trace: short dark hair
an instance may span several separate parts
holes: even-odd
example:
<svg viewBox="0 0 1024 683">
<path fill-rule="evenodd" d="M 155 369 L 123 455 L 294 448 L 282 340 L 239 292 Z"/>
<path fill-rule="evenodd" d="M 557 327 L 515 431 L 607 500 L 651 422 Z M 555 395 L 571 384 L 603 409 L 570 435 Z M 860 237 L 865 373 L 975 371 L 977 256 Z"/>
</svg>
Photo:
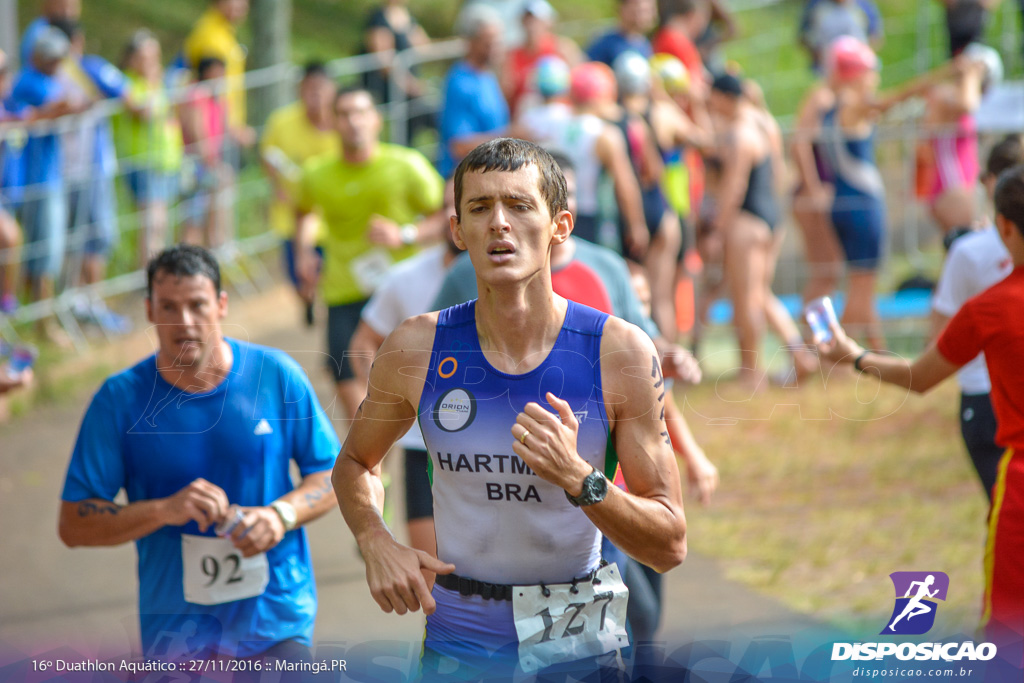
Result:
<svg viewBox="0 0 1024 683">
<path fill-rule="evenodd" d="M 1018 134 L 1012 134 L 1006 136 L 993 146 L 988 156 L 986 167 L 986 174 L 997 178 L 1002 172 L 1010 168 L 1024 163 L 1024 138 Z"/>
<path fill-rule="evenodd" d="M 550 153 L 534 143 L 514 138 L 497 138 L 484 143 L 477 147 L 459 163 L 454 175 L 455 208 L 457 220 L 461 220 L 461 204 L 464 175 L 469 172 L 479 172 L 484 173 L 493 171 L 514 172 L 527 165 L 535 165 L 540 173 L 540 189 L 542 197 L 546 200 L 551 218 L 561 211 L 567 210 L 567 188 L 564 176 L 557 163 Z"/>
<path fill-rule="evenodd" d="M 996 212 L 1011 221 L 1024 237 L 1024 163 L 1003 171 L 998 178 L 994 194 L 994 201 Z"/>
<path fill-rule="evenodd" d="M 955 56 L 959 54 L 971 43 L 979 41 L 984 35 L 986 19 L 989 12 L 976 0 L 959 0 L 947 9 L 947 24 L 950 43 L 950 53 Z"/>
<path fill-rule="evenodd" d="M 218 66 L 222 67 L 226 67 L 226 64 L 224 60 L 218 57 L 212 56 L 205 56 L 200 59 L 195 70 L 196 76 L 198 80 L 203 80 L 206 76 L 207 72 L 211 69 Z"/>
<path fill-rule="evenodd" d="M 662 24 L 666 23 L 672 18 L 676 16 L 685 16 L 691 14 L 696 11 L 697 7 L 695 0 L 658 0 L 658 8 L 659 18 Z"/>
<path fill-rule="evenodd" d="M 715 76 L 712 83 L 712 90 L 731 97 L 738 98 L 744 95 L 743 83 L 738 76 L 728 72 L 722 72 Z"/>
<path fill-rule="evenodd" d="M 215 258 L 207 249 L 196 245 L 180 244 L 164 250 L 150 260 L 147 266 L 147 298 L 152 298 L 153 284 L 157 276 L 163 274 L 171 275 L 178 278 L 182 277 L 203 276 L 212 282 L 217 293 L 221 292 L 221 278 L 219 266 Z"/>
<path fill-rule="evenodd" d="M 61 31 L 67 37 L 69 41 L 79 34 L 83 33 L 83 29 L 81 24 L 78 20 L 69 18 L 49 19 L 49 25 L 54 27 Z"/>
<path fill-rule="evenodd" d="M 302 81 L 312 77 L 321 77 L 330 78 L 325 65 L 322 61 L 316 60 L 310 60 L 303 66 L 302 77 Z"/>
<path fill-rule="evenodd" d="M 552 158 L 563 173 L 567 172 L 574 172 L 576 171 L 574 162 L 565 154 L 559 151 L 549 151 Z"/>
</svg>

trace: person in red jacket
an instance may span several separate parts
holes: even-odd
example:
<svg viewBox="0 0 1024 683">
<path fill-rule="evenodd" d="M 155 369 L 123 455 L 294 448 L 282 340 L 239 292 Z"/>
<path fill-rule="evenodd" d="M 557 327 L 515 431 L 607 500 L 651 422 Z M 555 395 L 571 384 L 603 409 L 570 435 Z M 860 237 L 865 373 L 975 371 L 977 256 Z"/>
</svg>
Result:
<svg viewBox="0 0 1024 683">
<path fill-rule="evenodd" d="M 540 59 L 547 56 L 561 57 L 571 68 L 582 61 L 582 54 L 578 46 L 570 39 L 557 35 L 552 28 L 558 15 L 547 0 L 530 0 L 524 4 L 521 17 L 524 33 L 524 42 L 508 52 L 501 77 L 501 85 L 513 119 L 524 108 L 524 104 L 537 104 L 541 99 L 533 82 L 534 71 Z"/>
<path fill-rule="evenodd" d="M 1006 312 L 1019 311 L 1024 303 L 1024 165 L 1016 166 L 1001 173 L 994 194 L 997 231 L 1012 258 L 1014 268 L 1006 278 L 965 303 L 949 322 L 939 337 L 915 360 L 869 352 L 850 339 L 839 326 L 832 326 L 833 340 L 819 345 L 819 351 L 831 360 L 850 363 L 861 372 L 870 371 L 884 381 L 920 393 L 928 391 L 984 351 L 992 386 L 991 398 L 998 425 L 996 442 L 1006 450 L 999 464 L 989 517 L 989 533 L 985 553 L 985 586 L 983 620 L 987 639 L 1000 646 L 1000 655 L 1019 668 L 1023 662 L 1020 647 L 1024 637 L 1024 563 L 1020 562 L 1024 539 L 1024 375 L 1019 370 L 1024 351 L 1024 318 Z"/>
</svg>

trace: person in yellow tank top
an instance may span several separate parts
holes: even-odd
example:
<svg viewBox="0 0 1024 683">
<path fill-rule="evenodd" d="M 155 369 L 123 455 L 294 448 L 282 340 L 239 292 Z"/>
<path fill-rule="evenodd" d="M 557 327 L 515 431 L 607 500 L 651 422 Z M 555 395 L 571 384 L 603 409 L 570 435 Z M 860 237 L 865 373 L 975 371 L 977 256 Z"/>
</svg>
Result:
<svg viewBox="0 0 1024 683">
<path fill-rule="evenodd" d="M 323 155 L 337 155 L 340 147 L 332 109 L 336 89 L 321 62 L 311 62 L 306 65 L 298 89 L 299 99 L 274 111 L 267 121 L 259 148 L 262 165 L 272 186 L 273 194 L 269 208 L 269 220 L 271 227 L 282 239 L 284 263 L 290 279 L 306 305 L 307 312 L 306 319 L 309 324 L 313 322 L 312 293 L 299 291 L 299 283 L 295 268 L 295 257 L 292 241 L 295 231 L 295 194 L 303 165 L 311 159 Z M 318 219 L 308 234 L 311 246 L 318 244 L 321 231 Z"/>
</svg>

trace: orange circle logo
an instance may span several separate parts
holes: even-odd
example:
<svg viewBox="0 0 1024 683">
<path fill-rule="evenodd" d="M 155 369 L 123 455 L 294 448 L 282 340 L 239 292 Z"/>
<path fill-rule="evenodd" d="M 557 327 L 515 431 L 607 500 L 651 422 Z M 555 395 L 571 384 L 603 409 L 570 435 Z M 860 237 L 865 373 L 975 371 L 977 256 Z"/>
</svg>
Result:
<svg viewBox="0 0 1024 683">
<path fill-rule="evenodd" d="M 438 374 L 443 378 L 449 378 L 455 374 L 458 366 L 456 359 L 453 357 L 447 357 L 441 361 L 438 367 Z M 444 368 L 449 362 L 452 368 L 446 372 Z"/>
</svg>

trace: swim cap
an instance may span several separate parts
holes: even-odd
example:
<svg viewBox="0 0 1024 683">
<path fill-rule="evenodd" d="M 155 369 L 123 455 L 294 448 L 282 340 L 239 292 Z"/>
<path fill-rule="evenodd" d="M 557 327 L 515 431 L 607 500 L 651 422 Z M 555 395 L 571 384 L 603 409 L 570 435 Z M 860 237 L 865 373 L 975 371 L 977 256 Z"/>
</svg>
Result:
<svg viewBox="0 0 1024 683">
<path fill-rule="evenodd" d="M 572 69 L 570 76 L 570 96 L 574 103 L 584 104 L 596 101 L 608 102 L 616 100 L 616 83 L 614 74 L 608 66 L 600 62 L 587 62 Z"/>
<path fill-rule="evenodd" d="M 868 71 L 876 69 L 878 65 L 877 57 L 872 49 L 866 44 L 852 36 L 841 36 L 831 43 L 828 48 L 825 61 L 827 74 L 841 81 L 847 81 L 858 77 Z"/>
<path fill-rule="evenodd" d="M 547 98 L 565 94 L 569 90 L 570 72 L 568 65 L 561 57 L 551 55 L 542 57 L 538 60 L 533 73 L 534 84 L 537 90 L 543 97 Z"/>
<path fill-rule="evenodd" d="M 986 90 L 1002 82 L 1004 73 L 1003 63 L 998 51 L 987 45 L 980 43 L 972 43 L 964 48 L 962 55 L 970 60 L 980 62 L 985 65 L 985 75 L 982 88 Z"/>
<path fill-rule="evenodd" d="M 689 91 L 690 84 L 690 75 L 683 63 L 673 55 L 665 53 L 660 53 L 653 56 L 650 60 L 652 72 L 669 94 L 683 94 Z"/>
<path fill-rule="evenodd" d="M 618 56 L 613 63 L 613 70 L 620 95 L 643 95 L 649 93 L 651 82 L 651 68 L 647 60 L 641 55 L 634 51 L 627 51 Z"/>
</svg>

